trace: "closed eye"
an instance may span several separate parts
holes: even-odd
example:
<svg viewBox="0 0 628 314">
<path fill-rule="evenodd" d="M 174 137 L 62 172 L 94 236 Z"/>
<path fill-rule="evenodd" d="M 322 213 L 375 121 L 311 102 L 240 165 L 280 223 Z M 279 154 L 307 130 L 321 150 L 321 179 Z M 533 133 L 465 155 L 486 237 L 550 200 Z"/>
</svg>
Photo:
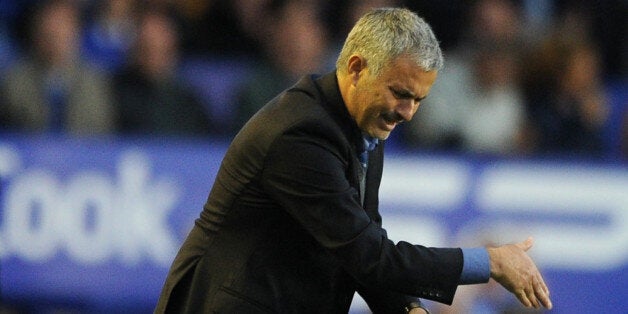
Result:
<svg viewBox="0 0 628 314">
<path fill-rule="evenodd" d="M 418 102 L 422 101 L 425 97 L 420 97 L 416 96 L 411 92 L 407 90 L 398 90 L 394 88 L 390 87 L 389 88 L 395 98 L 400 99 L 411 99 L 418 103 Z"/>
<path fill-rule="evenodd" d="M 399 99 L 409 99 L 414 98 L 414 94 L 413 96 L 410 92 L 403 90 L 398 90 L 391 87 L 390 90 L 395 97 Z"/>
</svg>

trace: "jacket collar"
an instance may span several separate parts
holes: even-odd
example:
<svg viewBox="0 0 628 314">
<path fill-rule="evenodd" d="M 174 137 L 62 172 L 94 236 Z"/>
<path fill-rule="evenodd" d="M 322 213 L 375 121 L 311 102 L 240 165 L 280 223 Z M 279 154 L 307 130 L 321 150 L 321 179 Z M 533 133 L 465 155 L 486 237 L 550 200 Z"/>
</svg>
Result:
<svg viewBox="0 0 628 314">
<path fill-rule="evenodd" d="M 314 78 L 314 82 L 323 97 L 323 103 L 325 108 L 337 123 L 343 130 L 356 152 L 362 152 L 366 150 L 365 142 L 361 131 L 358 127 L 354 119 L 350 115 L 341 95 L 335 70 L 317 78 Z"/>
</svg>

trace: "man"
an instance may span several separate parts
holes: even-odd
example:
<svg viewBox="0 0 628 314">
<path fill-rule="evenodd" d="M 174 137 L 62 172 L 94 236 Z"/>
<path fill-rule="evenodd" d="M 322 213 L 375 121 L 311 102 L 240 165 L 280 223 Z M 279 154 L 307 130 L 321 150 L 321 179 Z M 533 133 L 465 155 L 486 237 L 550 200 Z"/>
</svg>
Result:
<svg viewBox="0 0 628 314">
<path fill-rule="evenodd" d="M 370 12 L 360 19 L 350 33 L 338 59 L 336 72 L 321 77 L 309 76 L 271 101 L 248 122 L 236 137 L 227 152 L 203 211 L 174 261 L 155 312 L 272 313 L 347 313 L 354 293 L 358 292 L 375 313 L 425 313 L 418 296 L 451 305 L 457 285 L 485 282 L 492 277 L 516 295 L 525 306 L 551 307 L 547 288 L 534 264 L 525 252 L 532 245 L 531 238 L 519 244 L 484 249 L 429 248 L 404 242 L 394 243 L 387 238 L 378 209 L 378 189 L 382 173 L 384 141 L 399 122 L 410 120 L 429 91 L 443 62 L 439 46 L 429 26 L 413 13 L 405 9 L 379 9 Z"/>
<path fill-rule="evenodd" d="M 77 136 L 105 135 L 115 131 L 115 112 L 112 102 L 108 78 L 94 69 L 92 65 L 80 58 L 80 50 L 81 12 L 79 2 L 68 0 L 33 1 L 33 13 L 29 20 L 28 27 L 30 34 L 28 50 L 24 57 L 8 69 L 6 75 L 0 77 L 0 94 L 5 97 L 0 102 L 0 113 L 8 129 L 15 131 L 62 134 Z"/>
</svg>

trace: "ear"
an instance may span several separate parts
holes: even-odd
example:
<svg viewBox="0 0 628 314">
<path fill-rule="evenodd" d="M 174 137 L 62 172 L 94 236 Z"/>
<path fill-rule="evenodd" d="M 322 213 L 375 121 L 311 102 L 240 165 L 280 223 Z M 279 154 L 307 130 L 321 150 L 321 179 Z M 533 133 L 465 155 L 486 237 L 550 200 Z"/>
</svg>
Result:
<svg viewBox="0 0 628 314">
<path fill-rule="evenodd" d="M 367 65 L 365 60 L 362 56 L 358 55 L 353 55 L 349 58 L 348 65 L 348 75 L 351 80 L 353 85 L 356 85 L 360 77 L 365 74 L 364 70 L 365 70 Z"/>
</svg>

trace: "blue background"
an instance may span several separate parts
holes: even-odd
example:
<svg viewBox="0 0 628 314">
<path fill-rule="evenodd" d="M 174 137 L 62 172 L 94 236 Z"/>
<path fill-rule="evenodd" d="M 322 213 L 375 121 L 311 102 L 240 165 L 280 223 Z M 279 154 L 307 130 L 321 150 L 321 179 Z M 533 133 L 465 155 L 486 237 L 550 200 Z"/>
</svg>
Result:
<svg viewBox="0 0 628 314">
<path fill-rule="evenodd" d="M 83 312 L 151 312 L 174 254 L 201 210 L 228 144 L 224 140 L 202 141 L 174 139 L 110 138 L 84 140 L 52 137 L 4 136 L 0 140 L 0 290 L 3 304 L 29 310 L 67 309 Z M 407 154 L 391 149 L 387 152 L 381 198 L 384 225 L 392 239 L 434 246 L 473 246 L 522 240 L 529 235 L 535 236 L 536 244 L 530 252 L 541 268 L 551 289 L 556 313 L 628 313 L 628 245 L 626 213 L 628 206 L 620 191 L 628 195 L 628 168 L 621 164 L 600 162 L 483 158 L 453 155 Z M 497 310 L 501 304 L 517 303 L 513 297 L 484 285 L 468 288 L 480 290 L 481 298 L 465 299 L 469 292 L 463 288 L 456 297 L 454 305 L 466 312 L 488 313 Z M 26 228 L 16 228 L 14 217 L 28 217 Z M 366 312 L 364 304 L 357 298 L 351 312 Z M 38 239 L 30 242 L 11 234 L 10 230 Z M 503 198 L 520 189 L 523 203 L 516 196 Z M 84 244 L 86 235 L 101 242 Z M 76 255 L 96 256 L 100 258 L 82 260 Z M 486 301 L 490 295 L 501 299 Z"/>
</svg>

